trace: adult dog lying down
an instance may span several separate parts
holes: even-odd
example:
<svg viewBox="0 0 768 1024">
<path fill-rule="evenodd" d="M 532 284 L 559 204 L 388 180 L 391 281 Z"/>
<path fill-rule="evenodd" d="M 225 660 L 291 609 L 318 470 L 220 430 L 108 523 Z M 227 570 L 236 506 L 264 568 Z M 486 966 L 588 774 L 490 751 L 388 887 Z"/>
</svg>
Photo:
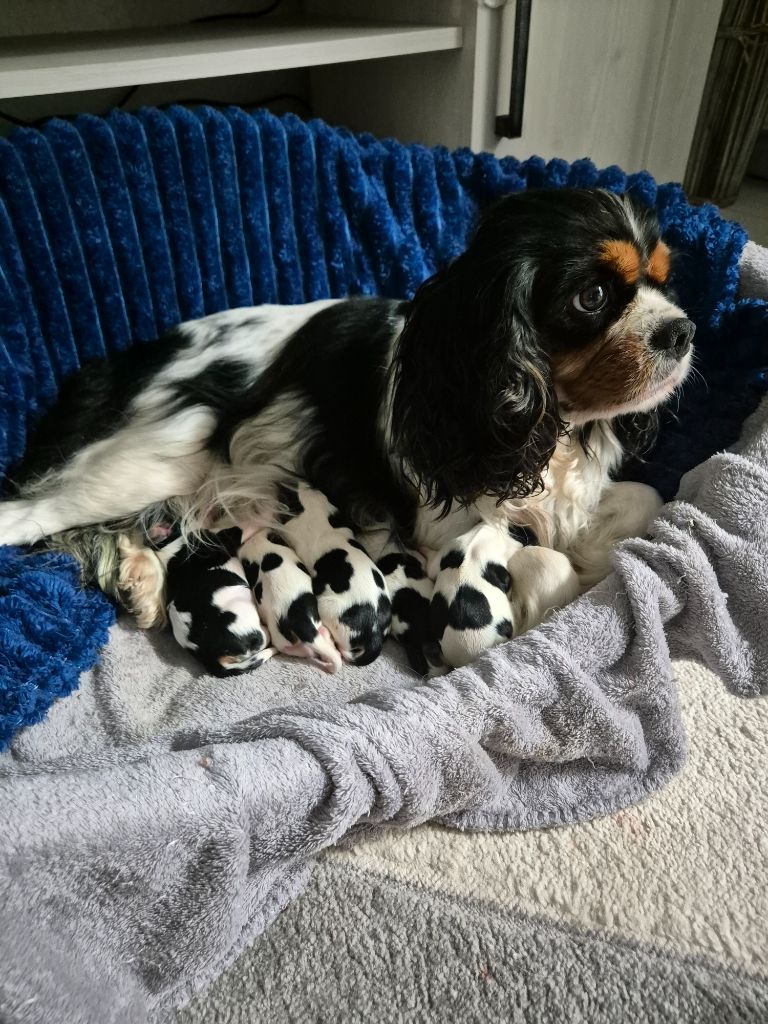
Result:
<svg viewBox="0 0 768 1024">
<path fill-rule="evenodd" d="M 250 531 L 288 520 L 292 512 L 283 495 L 300 479 L 309 482 L 362 530 L 389 526 L 400 541 L 427 554 L 472 548 L 471 532 L 482 522 L 504 536 L 518 528 L 532 530 L 542 546 L 566 554 L 581 586 L 590 585 L 607 572 L 610 548 L 618 538 L 643 532 L 660 502 L 650 487 L 611 481 L 626 452 L 646 443 L 654 428 L 654 410 L 684 380 L 691 363 L 694 326 L 668 294 L 670 257 L 652 213 L 606 191 L 564 189 L 507 196 L 486 212 L 465 254 L 424 283 L 411 303 L 377 299 L 330 300 L 289 307 L 268 306 L 231 310 L 182 325 L 153 344 L 138 345 L 70 378 L 14 476 L 18 496 L 0 505 L 0 542 L 20 544 L 42 541 L 74 552 L 106 591 L 120 590 L 144 626 L 162 616 L 162 561 L 140 544 L 141 528 L 171 509 L 189 534 L 223 518 Z M 516 572 L 514 551 L 506 565 L 513 585 L 525 595 L 512 630 L 530 626 L 571 591 L 527 555 Z M 348 650 L 348 661 L 369 661 L 371 653 Z M 451 663 L 462 661 L 460 638 Z M 450 613 L 452 594 L 440 591 Z"/>
</svg>

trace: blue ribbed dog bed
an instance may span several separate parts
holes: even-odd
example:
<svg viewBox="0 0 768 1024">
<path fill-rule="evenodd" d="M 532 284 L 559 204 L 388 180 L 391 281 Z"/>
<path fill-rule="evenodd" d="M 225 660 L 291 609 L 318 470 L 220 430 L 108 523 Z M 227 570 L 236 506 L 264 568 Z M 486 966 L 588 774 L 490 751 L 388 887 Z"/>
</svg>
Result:
<svg viewBox="0 0 768 1024">
<path fill-rule="evenodd" d="M 487 154 L 408 146 L 268 112 L 174 108 L 49 121 L 42 129 L 21 129 L 0 143 L 0 471 L 9 471 L 21 457 L 30 428 L 54 400 L 61 382 L 83 362 L 154 338 L 181 321 L 232 307 L 268 302 L 293 303 L 352 294 L 411 295 L 421 280 L 461 252 L 478 209 L 502 194 L 530 187 L 598 186 L 631 193 L 657 208 L 666 240 L 683 253 L 676 280 L 681 303 L 696 322 L 699 365 L 705 379 L 687 385 L 679 404 L 668 409 L 661 438 L 650 460 L 627 471 L 671 497 L 683 472 L 736 439 L 741 421 L 755 408 L 762 388 L 757 370 L 767 361 L 768 311 L 764 303 L 737 300 L 738 264 L 746 233 L 708 206 L 691 208 L 677 185 L 658 186 L 647 173 L 627 175 L 614 166 L 599 172 L 590 161 L 498 160 Z M 19 727 L 39 721 L 56 698 L 70 692 L 95 659 L 115 613 L 101 593 L 81 590 L 73 564 L 66 558 L 0 547 L 0 748 Z"/>
</svg>

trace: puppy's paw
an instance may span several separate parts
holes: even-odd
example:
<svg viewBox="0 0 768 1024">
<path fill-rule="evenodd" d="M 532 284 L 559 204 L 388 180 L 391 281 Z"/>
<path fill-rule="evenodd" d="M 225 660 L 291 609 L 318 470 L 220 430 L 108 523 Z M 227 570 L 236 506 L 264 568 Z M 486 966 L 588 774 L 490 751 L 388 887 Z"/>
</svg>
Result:
<svg viewBox="0 0 768 1024">
<path fill-rule="evenodd" d="M 165 569 L 156 553 L 127 535 L 121 535 L 118 541 L 120 564 L 118 575 L 118 590 L 121 601 L 126 609 L 135 616 L 139 628 L 146 629 L 156 626 L 161 626 L 166 622 L 164 591 L 165 577 Z"/>
<path fill-rule="evenodd" d="M 628 481 L 613 483 L 607 488 L 598 507 L 595 518 L 589 529 L 573 546 L 569 551 L 572 563 L 578 572 L 582 588 L 587 589 L 606 577 L 611 570 L 613 549 L 618 542 L 631 537 L 645 536 L 664 503 L 655 489 L 642 483 Z"/>
<path fill-rule="evenodd" d="M 17 499 L 0 503 L 0 545 L 25 545 L 35 543 L 45 537 L 46 531 L 35 521 L 35 502 Z"/>
</svg>

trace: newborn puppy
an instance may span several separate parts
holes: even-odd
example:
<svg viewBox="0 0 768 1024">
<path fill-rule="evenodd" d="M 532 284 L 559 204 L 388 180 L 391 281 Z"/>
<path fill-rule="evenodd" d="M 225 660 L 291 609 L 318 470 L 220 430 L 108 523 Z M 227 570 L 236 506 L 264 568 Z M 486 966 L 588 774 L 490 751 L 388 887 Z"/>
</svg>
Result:
<svg viewBox="0 0 768 1024">
<path fill-rule="evenodd" d="M 268 630 L 273 645 L 281 653 L 294 657 L 305 658 L 328 673 L 335 673 L 341 666 L 341 658 L 326 627 L 321 623 L 317 600 L 313 592 L 311 576 L 296 554 L 275 531 L 261 530 L 248 539 L 239 549 L 238 557 L 243 564 L 248 581 L 252 586 L 260 615 Z"/>
<path fill-rule="evenodd" d="M 255 669 L 276 652 L 268 646 L 269 636 L 261 622 L 242 564 L 230 551 L 235 533 L 239 542 L 240 531 L 206 532 L 190 546 L 174 527 L 164 536 L 152 536 L 160 561 L 166 566 L 166 597 L 167 615 L 175 638 L 182 647 L 191 651 L 209 672 L 219 676 L 239 674 Z"/>
<path fill-rule="evenodd" d="M 302 483 L 296 489 L 280 488 L 279 499 L 287 512 L 280 516 L 281 531 L 302 562 L 310 568 L 321 621 L 329 630 L 343 658 L 356 665 L 369 665 L 380 653 L 391 621 L 391 607 L 383 576 L 354 537 L 352 529 L 344 523 L 338 511 L 322 493 Z"/>
<path fill-rule="evenodd" d="M 423 557 L 404 547 L 388 529 L 366 531 L 359 539 L 369 555 L 375 562 L 384 578 L 390 598 L 392 611 L 391 634 L 404 647 L 410 666 L 421 675 L 429 675 L 434 668 L 441 667 L 436 645 L 431 640 L 429 611 L 434 585 L 427 575 Z"/>
<path fill-rule="evenodd" d="M 450 666 L 459 667 L 469 663 L 485 650 L 513 636 L 513 614 L 508 595 L 511 587 L 511 579 L 507 564 L 522 546 L 521 542 L 495 526 L 480 524 L 449 543 L 430 558 L 427 568 L 428 575 L 436 579 L 430 607 L 430 620 L 433 637 L 438 641 L 443 659 Z"/>
</svg>

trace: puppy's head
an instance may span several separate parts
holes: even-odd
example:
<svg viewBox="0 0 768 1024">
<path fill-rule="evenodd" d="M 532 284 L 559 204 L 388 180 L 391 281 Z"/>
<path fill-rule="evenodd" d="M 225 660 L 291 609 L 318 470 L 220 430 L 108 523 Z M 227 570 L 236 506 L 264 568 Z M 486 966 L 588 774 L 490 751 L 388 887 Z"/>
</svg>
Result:
<svg viewBox="0 0 768 1024">
<path fill-rule="evenodd" d="M 669 396 L 689 370 L 694 326 L 668 295 L 670 256 L 652 212 L 603 190 L 528 191 L 506 197 L 486 212 L 465 254 L 421 286 L 409 310 L 395 355 L 392 424 L 395 444 L 429 499 L 448 508 L 454 499 L 466 504 L 487 493 L 502 498 L 526 496 L 536 490 L 559 436 L 571 426 L 628 413 L 648 411 Z"/>
</svg>

